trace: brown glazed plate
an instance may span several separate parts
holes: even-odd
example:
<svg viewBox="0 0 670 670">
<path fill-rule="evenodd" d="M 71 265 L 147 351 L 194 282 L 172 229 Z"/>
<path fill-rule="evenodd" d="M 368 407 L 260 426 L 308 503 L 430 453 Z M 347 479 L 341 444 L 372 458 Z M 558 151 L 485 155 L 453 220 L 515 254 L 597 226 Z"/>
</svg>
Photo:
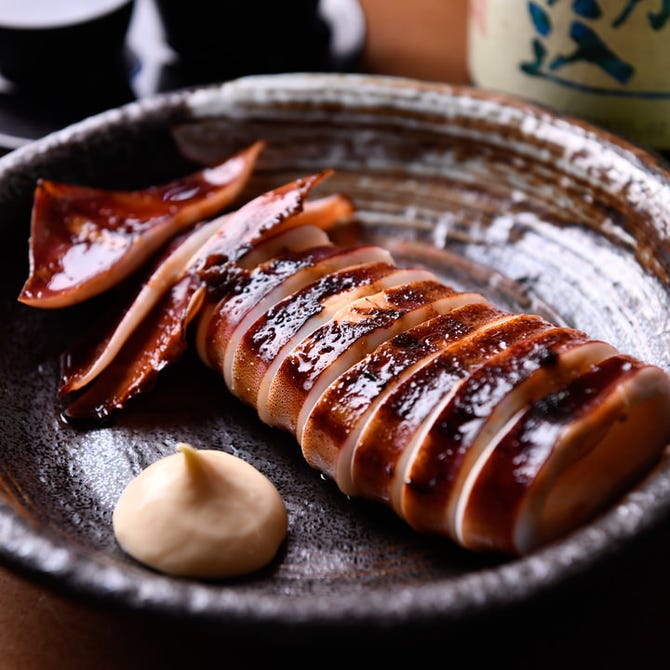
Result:
<svg viewBox="0 0 670 670">
<path fill-rule="evenodd" d="M 415 534 L 384 507 L 346 497 L 304 462 L 292 437 L 261 424 L 254 412 L 231 397 L 220 380 L 189 354 L 161 377 L 158 386 L 105 427 L 87 430 L 63 424 L 56 394 L 59 352 L 104 308 L 104 300 L 60 311 L 30 309 L 16 301 L 28 271 L 28 236 L 32 192 L 38 177 L 111 188 L 138 188 L 176 177 L 203 161 L 214 161 L 260 138 L 268 142 L 249 190 L 257 192 L 327 167 L 336 171 L 319 190 L 347 192 L 358 206 L 356 236 L 387 246 L 401 263 L 427 265 L 456 287 L 480 290 L 499 306 L 547 315 L 558 323 L 574 325 L 642 359 L 670 370 L 669 291 L 670 180 L 661 160 L 592 126 L 516 100 L 475 90 L 359 75 L 299 75 L 254 76 L 216 86 L 156 96 L 98 115 L 25 146 L 0 159 L 0 435 L 0 559 L 4 565 L 48 588 L 108 607 L 225 625 L 225 631 L 301 636 L 317 630 L 388 630 L 437 626 L 509 607 L 553 590 L 604 563 L 667 518 L 670 501 L 670 471 L 666 462 L 597 520 L 555 543 L 520 559 L 468 553 L 447 540 Z M 178 441 L 230 451 L 252 463 L 274 481 L 286 503 L 290 520 L 288 540 L 268 570 L 243 579 L 211 583 L 163 576 L 132 561 L 114 542 L 111 513 L 124 485 L 146 465 L 171 452 Z"/>
</svg>

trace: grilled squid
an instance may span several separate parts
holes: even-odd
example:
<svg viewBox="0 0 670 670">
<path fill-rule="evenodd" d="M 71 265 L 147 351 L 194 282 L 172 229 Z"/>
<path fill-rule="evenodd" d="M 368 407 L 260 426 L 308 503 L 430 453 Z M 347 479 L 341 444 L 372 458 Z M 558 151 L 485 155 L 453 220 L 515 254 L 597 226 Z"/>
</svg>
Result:
<svg viewBox="0 0 670 670">
<path fill-rule="evenodd" d="M 218 372 L 229 392 L 255 409 L 263 422 L 294 435 L 307 462 L 348 495 L 367 498 L 389 506 L 416 531 L 446 536 L 467 549 L 525 554 L 568 533 L 599 513 L 654 468 L 670 439 L 670 377 L 659 367 L 644 363 L 579 330 L 556 325 L 536 314 L 516 314 L 498 308 L 479 293 L 456 291 L 424 267 L 400 267 L 388 251 L 375 245 L 342 246 L 334 243 L 328 231 L 353 212 L 353 203 L 342 194 L 309 200 L 311 190 L 330 174 L 326 170 L 271 190 L 222 215 L 176 232 L 145 267 L 126 309 L 100 331 L 76 344 L 63 356 L 60 392 L 70 418 L 102 418 L 124 407 L 130 399 L 152 386 L 158 373 L 192 343 L 204 363 Z M 34 288 L 41 273 L 36 252 L 24 296 L 32 306 L 55 307 L 87 298 L 92 291 L 45 292 L 42 306 Z M 248 177 L 258 146 L 246 150 L 247 169 L 237 171 L 237 179 Z M 33 237 L 40 240 L 39 206 L 33 212 Z M 62 241 L 51 205 L 47 221 Z M 114 267 L 103 272 L 106 287 Z"/>
</svg>

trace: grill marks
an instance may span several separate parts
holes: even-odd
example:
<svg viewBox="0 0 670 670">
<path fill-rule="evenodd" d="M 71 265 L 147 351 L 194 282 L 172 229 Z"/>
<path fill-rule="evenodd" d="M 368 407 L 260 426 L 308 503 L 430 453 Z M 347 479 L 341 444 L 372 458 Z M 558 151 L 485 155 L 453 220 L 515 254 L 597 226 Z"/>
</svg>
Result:
<svg viewBox="0 0 670 670">
<path fill-rule="evenodd" d="M 390 255 L 382 249 L 364 247 L 343 250 L 333 247 L 320 247 L 277 258 L 259 266 L 250 272 L 242 274 L 236 281 L 232 290 L 215 305 L 211 305 L 211 319 L 202 318 L 198 340 L 201 353 L 206 349 L 205 359 L 221 371 L 229 388 L 235 392 L 233 376 L 233 359 L 237 346 L 250 327 L 284 299 L 301 291 L 320 278 L 348 267 L 366 264 L 389 268 L 393 267 Z"/>
<path fill-rule="evenodd" d="M 474 302 L 452 309 L 446 313 L 429 319 L 390 338 L 337 378 L 320 397 L 308 417 L 302 435 L 302 452 L 309 463 L 335 479 L 342 490 L 351 495 L 356 494 L 361 485 L 362 472 L 355 475 L 359 487 L 354 487 L 351 470 L 352 452 L 366 423 L 380 404 L 405 377 L 454 342 L 464 339 L 475 330 L 509 315 L 485 302 Z M 366 494 L 373 497 L 369 489 Z M 361 458 L 360 447 L 357 452 Z"/>
<path fill-rule="evenodd" d="M 470 548 L 522 553 L 559 535 L 600 510 L 603 503 L 648 468 L 670 437 L 670 386 L 665 372 L 620 355 L 612 346 L 575 329 L 558 327 L 537 315 L 515 315 L 496 308 L 478 294 L 457 292 L 425 269 L 396 267 L 384 250 L 374 247 L 339 250 L 323 247 L 283 256 L 247 272 L 237 292 L 220 300 L 206 320 L 206 361 L 221 371 L 233 393 L 256 408 L 262 421 L 295 434 L 309 464 L 334 480 L 343 493 L 387 503 L 417 531 L 444 534 Z M 632 437 L 640 420 L 654 423 L 646 429 L 646 447 L 631 458 L 621 439 Z M 619 453 L 627 454 L 624 463 L 612 467 L 607 460 Z M 578 483 L 574 493 L 566 481 Z"/>
<path fill-rule="evenodd" d="M 454 394 L 463 380 L 498 352 L 504 351 L 517 338 L 530 335 L 534 331 L 548 328 L 549 324 L 538 317 L 508 315 L 480 328 L 449 344 L 395 384 L 388 396 L 369 419 L 354 450 L 352 465 L 352 477 L 364 495 L 390 503 L 400 512 L 401 507 L 398 503 L 400 489 L 405 486 L 405 470 L 415 450 L 414 446 L 431 424 L 438 411 Z"/>
<path fill-rule="evenodd" d="M 667 441 L 667 419 L 668 378 L 659 368 L 644 364 L 628 356 L 617 354 L 605 358 L 568 382 L 521 410 L 494 450 L 490 450 L 481 460 L 461 498 L 455 527 L 456 537 L 468 548 L 527 552 L 584 521 L 598 510 L 598 505 L 613 500 L 651 468 Z"/>
<path fill-rule="evenodd" d="M 240 389 L 240 398 L 254 405 L 264 374 L 281 360 L 281 354 L 294 343 L 308 336 L 326 319 L 348 303 L 360 297 L 374 292 L 386 284 L 401 281 L 405 273 L 385 262 L 371 262 L 327 274 L 294 294 L 286 297 L 254 322 L 247 331 L 243 333 L 232 360 L 232 373 L 233 387 Z"/>
</svg>

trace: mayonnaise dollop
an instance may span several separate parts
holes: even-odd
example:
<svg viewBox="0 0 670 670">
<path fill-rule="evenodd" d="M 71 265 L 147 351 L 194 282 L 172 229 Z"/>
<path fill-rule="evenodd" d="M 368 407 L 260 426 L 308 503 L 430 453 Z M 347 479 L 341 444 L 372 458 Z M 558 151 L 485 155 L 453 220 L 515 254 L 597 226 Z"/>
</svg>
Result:
<svg viewBox="0 0 670 670">
<path fill-rule="evenodd" d="M 288 520 L 286 508 L 278 491 L 268 478 L 250 464 L 235 456 L 221 451 L 197 449 L 181 442 L 176 448 L 177 453 L 164 457 L 150 465 L 128 484 L 120 496 L 113 513 L 113 529 L 119 545 L 135 559 L 162 572 L 179 576 L 214 579 L 239 576 L 253 572 L 269 564 L 276 555 L 287 534 Z"/>
</svg>

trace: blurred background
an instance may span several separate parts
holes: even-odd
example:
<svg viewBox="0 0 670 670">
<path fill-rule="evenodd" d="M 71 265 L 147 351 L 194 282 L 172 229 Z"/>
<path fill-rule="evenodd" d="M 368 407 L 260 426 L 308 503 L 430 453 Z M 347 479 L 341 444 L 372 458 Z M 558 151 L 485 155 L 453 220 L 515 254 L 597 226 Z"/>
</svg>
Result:
<svg viewBox="0 0 670 670">
<path fill-rule="evenodd" d="M 296 0 L 286 3 L 246 0 L 213 1 L 203 0 L 1 0 L 0 5 L 0 148 L 11 149 L 99 111 L 157 93 L 226 80 L 248 74 L 296 71 L 358 71 L 457 83 L 467 83 L 466 52 L 467 0 L 415 0 L 409 3 L 390 0 Z"/>
<path fill-rule="evenodd" d="M 158 93 L 228 80 L 250 74 L 286 72 L 358 72 L 406 77 L 435 82 L 470 85 L 517 95 L 587 119 L 667 156 L 670 151 L 670 2 L 657 0 L 576 0 L 572 3 L 543 0 L 298 0 L 283 3 L 257 0 L 0 0 L 0 152 L 9 150 L 97 112 Z"/>
</svg>

